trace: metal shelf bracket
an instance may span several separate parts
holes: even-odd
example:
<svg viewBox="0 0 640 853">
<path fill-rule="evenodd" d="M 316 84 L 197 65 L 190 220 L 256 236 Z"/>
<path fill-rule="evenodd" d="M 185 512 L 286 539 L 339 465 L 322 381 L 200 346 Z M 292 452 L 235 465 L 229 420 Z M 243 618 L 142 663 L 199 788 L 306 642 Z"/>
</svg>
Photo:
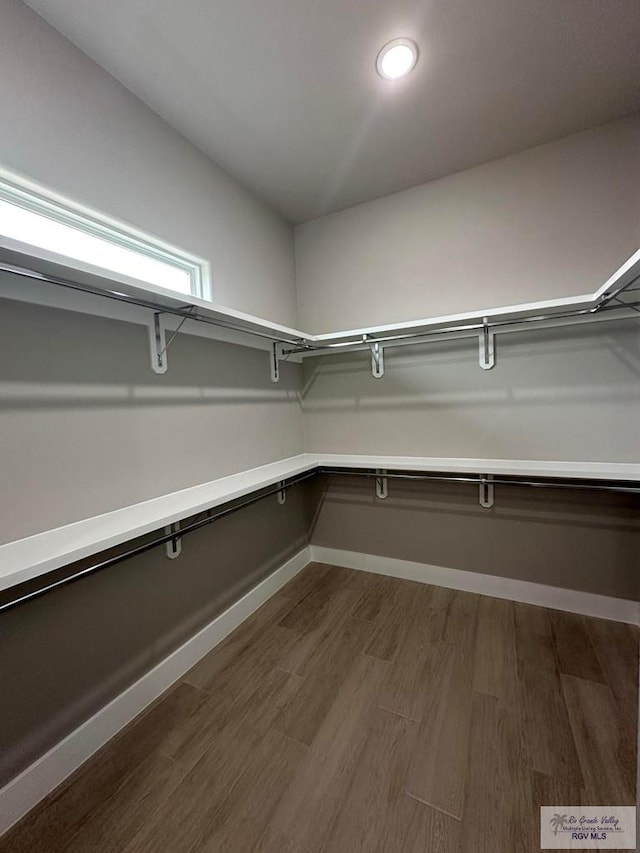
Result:
<svg viewBox="0 0 640 853">
<path fill-rule="evenodd" d="M 281 481 L 279 484 L 281 488 L 277 493 L 277 501 L 279 505 L 284 505 L 286 501 L 286 489 L 284 481 Z"/>
<path fill-rule="evenodd" d="M 482 507 L 487 508 L 493 507 L 494 503 L 494 486 L 492 482 L 493 476 L 489 474 L 490 475 L 482 475 L 482 477 L 479 488 L 479 502 Z"/>
<path fill-rule="evenodd" d="M 168 559 L 175 559 L 182 553 L 182 541 L 180 536 L 178 535 L 168 541 L 165 545 L 165 552 Z M 175 533 L 179 533 L 180 529 L 180 524 L 177 522 L 165 527 L 165 534 Z"/>
<path fill-rule="evenodd" d="M 270 355 L 270 375 L 271 381 L 275 383 L 279 382 L 280 375 L 279 366 L 278 344 L 274 342 L 272 345 Z"/>
<path fill-rule="evenodd" d="M 387 477 L 383 476 L 387 471 L 382 470 L 376 472 L 375 488 L 376 486 L 376 497 L 381 500 L 387 499 L 388 495 L 388 482 Z"/>
<path fill-rule="evenodd" d="M 381 378 L 384 374 L 384 352 L 383 347 L 378 341 L 373 341 L 365 334 L 363 337 L 363 342 L 368 344 L 371 352 L 372 366 L 372 374 L 374 378 Z"/>
<path fill-rule="evenodd" d="M 484 324 L 482 330 L 479 335 L 479 361 L 480 367 L 484 370 L 488 370 L 493 368 L 495 364 L 495 333 L 487 324 L 486 316 L 483 320 Z"/>
<path fill-rule="evenodd" d="M 167 358 L 167 350 L 164 325 L 162 320 L 162 316 L 160 312 L 154 312 L 149 327 L 149 336 L 151 360 L 151 366 L 153 371 L 158 374 L 162 374 L 166 373 L 168 365 Z"/>
</svg>

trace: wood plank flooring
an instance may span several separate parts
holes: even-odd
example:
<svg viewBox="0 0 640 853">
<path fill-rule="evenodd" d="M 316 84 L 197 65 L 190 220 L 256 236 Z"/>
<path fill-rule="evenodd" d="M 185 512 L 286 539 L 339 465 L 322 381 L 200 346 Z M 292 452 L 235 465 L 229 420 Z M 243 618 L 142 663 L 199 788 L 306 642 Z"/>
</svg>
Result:
<svg viewBox="0 0 640 853">
<path fill-rule="evenodd" d="M 638 631 L 629 626 L 313 563 L 207 656 L 177 684 L 0 841 L 0 853 L 386 853 L 530 853 L 539 849 L 539 805 L 635 804 L 638 683 Z"/>
</svg>

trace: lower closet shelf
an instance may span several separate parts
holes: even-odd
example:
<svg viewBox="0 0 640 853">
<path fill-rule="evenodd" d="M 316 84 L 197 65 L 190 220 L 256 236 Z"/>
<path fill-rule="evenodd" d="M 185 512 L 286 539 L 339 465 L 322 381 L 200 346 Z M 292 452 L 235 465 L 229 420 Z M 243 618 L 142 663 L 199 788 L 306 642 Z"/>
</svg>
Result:
<svg viewBox="0 0 640 853">
<path fill-rule="evenodd" d="M 579 488 L 640 488 L 640 465 L 627 463 L 571 462 L 423 457 L 411 457 L 304 453 L 56 528 L 0 546 L 0 591 L 18 585 L 69 564 L 162 528 L 206 510 L 210 510 L 281 483 L 312 473 L 368 473 L 372 477 L 422 473 L 444 479 L 450 478 L 469 483 L 482 483 L 482 477 L 501 478 L 524 478 L 541 481 L 530 485 L 553 485 L 562 481 L 577 483 Z"/>
</svg>

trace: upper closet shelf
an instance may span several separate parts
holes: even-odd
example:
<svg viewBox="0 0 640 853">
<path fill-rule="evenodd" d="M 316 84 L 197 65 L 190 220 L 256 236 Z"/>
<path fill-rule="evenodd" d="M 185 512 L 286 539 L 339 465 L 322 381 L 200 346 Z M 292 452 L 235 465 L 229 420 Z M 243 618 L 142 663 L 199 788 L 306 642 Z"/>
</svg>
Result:
<svg viewBox="0 0 640 853">
<path fill-rule="evenodd" d="M 11 587 L 154 531 L 160 530 L 195 515 L 275 486 L 282 497 L 287 486 L 308 475 L 324 472 L 349 473 L 360 472 L 374 479 L 378 497 L 385 497 L 382 480 L 403 474 L 417 474 L 424 478 L 475 484 L 481 488 L 481 504 L 486 506 L 495 484 L 502 482 L 527 483 L 534 485 L 554 485 L 563 483 L 570 487 L 619 489 L 640 487 L 640 464 L 449 458 L 352 455 L 348 454 L 301 454 L 49 530 L 0 546 L 0 590 Z"/>
<path fill-rule="evenodd" d="M 303 340 L 305 335 L 297 330 L 189 295 L 179 293 L 123 275 L 107 273 L 99 267 L 79 261 L 70 261 L 67 257 L 14 240 L 0 235 L 0 270 L 35 280 L 57 285 L 64 289 L 90 293 L 94 295 L 195 321 L 205 322 L 257 336 L 264 335 L 268 340 L 291 343 Z"/>
<path fill-rule="evenodd" d="M 441 335 L 478 336 L 480 367 L 490 369 L 495 365 L 497 333 L 540 326 L 589 321 L 610 312 L 619 312 L 619 317 L 634 317 L 640 309 L 640 250 L 625 262 L 595 293 L 514 305 L 317 335 L 288 327 L 191 296 L 185 296 L 160 287 L 123 276 L 109 275 L 97 267 L 70 260 L 62 256 L 0 236 L 0 269 L 20 278 L 20 288 L 10 288 L 5 281 L 0 290 L 0 295 L 29 301 L 31 297 L 24 279 L 56 285 L 61 289 L 89 294 L 95 306 L 98 298 L 143 309 L 144 322 L 148 325 L 152 369 L 158 373 L 166 373 L 168 348 L 173 340 L 164 332 L 191 331 L 197 326 L 208 325 L 240 337 L 234 341 L 268 349 L 271 379 L 278 382 L 280 361 L 285 358 L 331 353 L 346 349 L 370 349 L 373 375 L 380 378 L 384 373 L 384 350 L 392 346 L 428 341 Z M 75 307 L 68 303 L 64 307 Z"/>
<path fill-rule="evenodd" d="M 461 326 L 466 327 L 470 324 L 487 325 L 491 327 L 575 316 L 597 313 L 612 303 L 619 308 L 627 308 L 640 298 L 640 250 L 638 250 L 594 293 L 570 297 L 504 306 L 449 315 L 445 315 L 402 323 L 383 325 L 312 336 L 313 343 L 319 348 L 334 345 L 346 346 L 355 343 L 361 343 L 363 336 L 370 336 L 382 341 L 387 337 L 393 339 L 404 334 L 419 336 L 436 330 L 454 332 Z"/>
</svg>

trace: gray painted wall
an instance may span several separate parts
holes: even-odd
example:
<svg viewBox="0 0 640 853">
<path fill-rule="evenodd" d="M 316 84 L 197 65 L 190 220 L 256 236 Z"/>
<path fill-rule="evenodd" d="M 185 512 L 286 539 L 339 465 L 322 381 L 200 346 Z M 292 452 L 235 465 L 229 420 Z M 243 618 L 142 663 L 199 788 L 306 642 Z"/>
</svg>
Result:
<svg viewBox="0 0 640 853">
<path fill-rule="evenodd" d="M 139 325 L 0 299 L 0 479 L 0 543 L 302 452 L 302 420 L 298 396 L 302 367 L 283 363 L 279 384 L 270 382 L 267 352 L 179 333 L 171 345 L 167 374 L 157 376 L 150 369 L 147 330 Z"/>
<path fill-rule="evenodd" d="M 392 322 L 595 291 L 640 245 L 640 117 L 633 117 L 575 135 L 301 225 L 296 228 L 296 255 L 299 322 L 302 327 L 318 333 Z"/>
<path fill-rule="evenodd" d="M 0 543 L 302 451 L 302 425 L 297 393 L 301 367 L 284 364 L 278 387 L 269 381 L 267 353 L 180 334 L 171 345 L 169 371 L 162 377 L 150 372 L 146 331 L 139 326 L 0 299 Z M 0 0 L 0 165 L 211 260 L 214 300 L 283 323 L 296 324 L 292 230 L 108 75 L 17 0 Z M 181 558 L 169 562 L 159 548 L 2 615 L 0 628 L 0 786 L 18 773 L 307 543 L 308 522 L 299 489 L 293 488 L 283 508 L 273 497 L 185 538 Z"/>
<path fill-rule="evenodd" d="M 497 364 L 490 372 L 479 368 L 477 338 L 398 348 L 385 351 L 385 376 L 377 380 L 371 376 L 371 358 L 364 352 L 306 359 L 303 397 L 306 449 L 311 452 L 588 461 L 638 462 L 640 458 L 640 316 L 636 319 L 496 336 Z"/>
<path fill-rule="evenodd" d="M 0 787 L 144 674 L 307 543 L 308 516 L 302 485 L 288 489 L 286 505 L 280 507 L 274 495 L 183 538 L 181 556 L 169 561 L 160 547 L 1 614 L 0 632 Z"/>
<path fill-rule="evenodd" d="M 340 476 L 315 485 L 312 506 L 315 517 L 311 533 L 312 544 L 537 583 L 635 600 L 640 600 L 640 500 L 637 496 L 532 489 L 512 486 L 495 486 L 495 507 L 486 510 L 478 504 L 478 488 L 470 485 L 389 481 L 389 497 L 382 501 L 375 498 L 374 481 Z"/>
<path fill-rule="evenodd" d="M 296 307 L 292 229 L 103 70 L 19 0 L 0 0 L 0 113 L 3 122 L 0 137 L 0 165 L 39 182 L 60 193 L 204 257 L 211 261 L 214 301 L 285 324 L 296 325 Z"/>
<path fill-rule="evenodd" d="M 302 448 L 302 425 L 296 394 L 298 367 L 285 365 L 279 386 L 269 382 L 267 353 L 181 335 L 171 344 L 169 373 L 159 377 L 150 372 L 146 334 L 139 326 L 0 300 L 0 448 L 2 481 L 14 485 L 0 496 L 0 543 L 300 452 Z M 0 0 L 0 111 L 3 129 L 0 139 L 0 166 L 15 170 L 70 197 L 203 256 L 211 262 L 214 300 L 273 320 L 295 324 L 296 314 L 292 229 L 27 7 L 16 0 Z"/>
<path fill-rule="evenodd" d="M 298 398 L 302 368 L 283 364 L 281 384 L 270 384 L 265 352 L 179 335 L 171 347 L 169 372 L 160 377 L 150 372 L 146 332 L 136 325 L 2 300 L 0 307 L 0 454 L 3 480 L 0 541 L 5 541 L 302 451 L 302 421 Z M 629 120 L 306 225 L 297 232 L 302 323 L 321 330 L 593 289 L 636 246 L 638 221 L 637 164 L 638 123 Z M 282 322 L 296 322 L 290 229 L 87 58 L 16 0 L 0 0 L 3 26 L 0 32 L 0 164 L 211 259 L 216 300 Z M 638 460 L 638 331 L 608 325 L 597 331 L 498 339 L 498 368 L 480 372 L 473 341 L 389 352 L 385 379 L 371 379 L 369 360 L 361 354 L 310 360 L 305 367 L 305 424 L 307 449 L 365 453 Z M 177 563 L 151 552 L 2 616 L 0 649 L 3 703 L 0 707 L 0 784 L 12 777 L 306 543 L 308 505 L 291 489 L 285 508 L 272 498 L 187 538 Z M 359 482 L 336 487 L 316 509 L 313 542 L 616 595 L 633 596 L 638 547 L 629 500 L 498 494 L 498 506 L 487 515 L 472 493 L 455 490 L 414 494 L 395 487 L 383 508 Z"/>
<path fill-rule="evenodd" d="M 385 354 L 385 376 L 374 380 L 368 355 L 361 352 L 306 360 L 303 396 L 306 445 L 308 451 L 395 455 L 635 462 L 640 458 L 640 340 L 636 319 L 497 336 L 497 364 L 491 372 L 479 369 L 477 340 L 461 340 L 388 350 Z M 632 599 L 640 599 L 640 500 L 627 496 L 504 487 L 496 488 L 496 505 L 488 511 L 479 506 L 477 486 L 389 482 L 390 498 L 376 501 L 373 481 L 338 478 L 314 489 L 312 544 Z"/>
</svg>

